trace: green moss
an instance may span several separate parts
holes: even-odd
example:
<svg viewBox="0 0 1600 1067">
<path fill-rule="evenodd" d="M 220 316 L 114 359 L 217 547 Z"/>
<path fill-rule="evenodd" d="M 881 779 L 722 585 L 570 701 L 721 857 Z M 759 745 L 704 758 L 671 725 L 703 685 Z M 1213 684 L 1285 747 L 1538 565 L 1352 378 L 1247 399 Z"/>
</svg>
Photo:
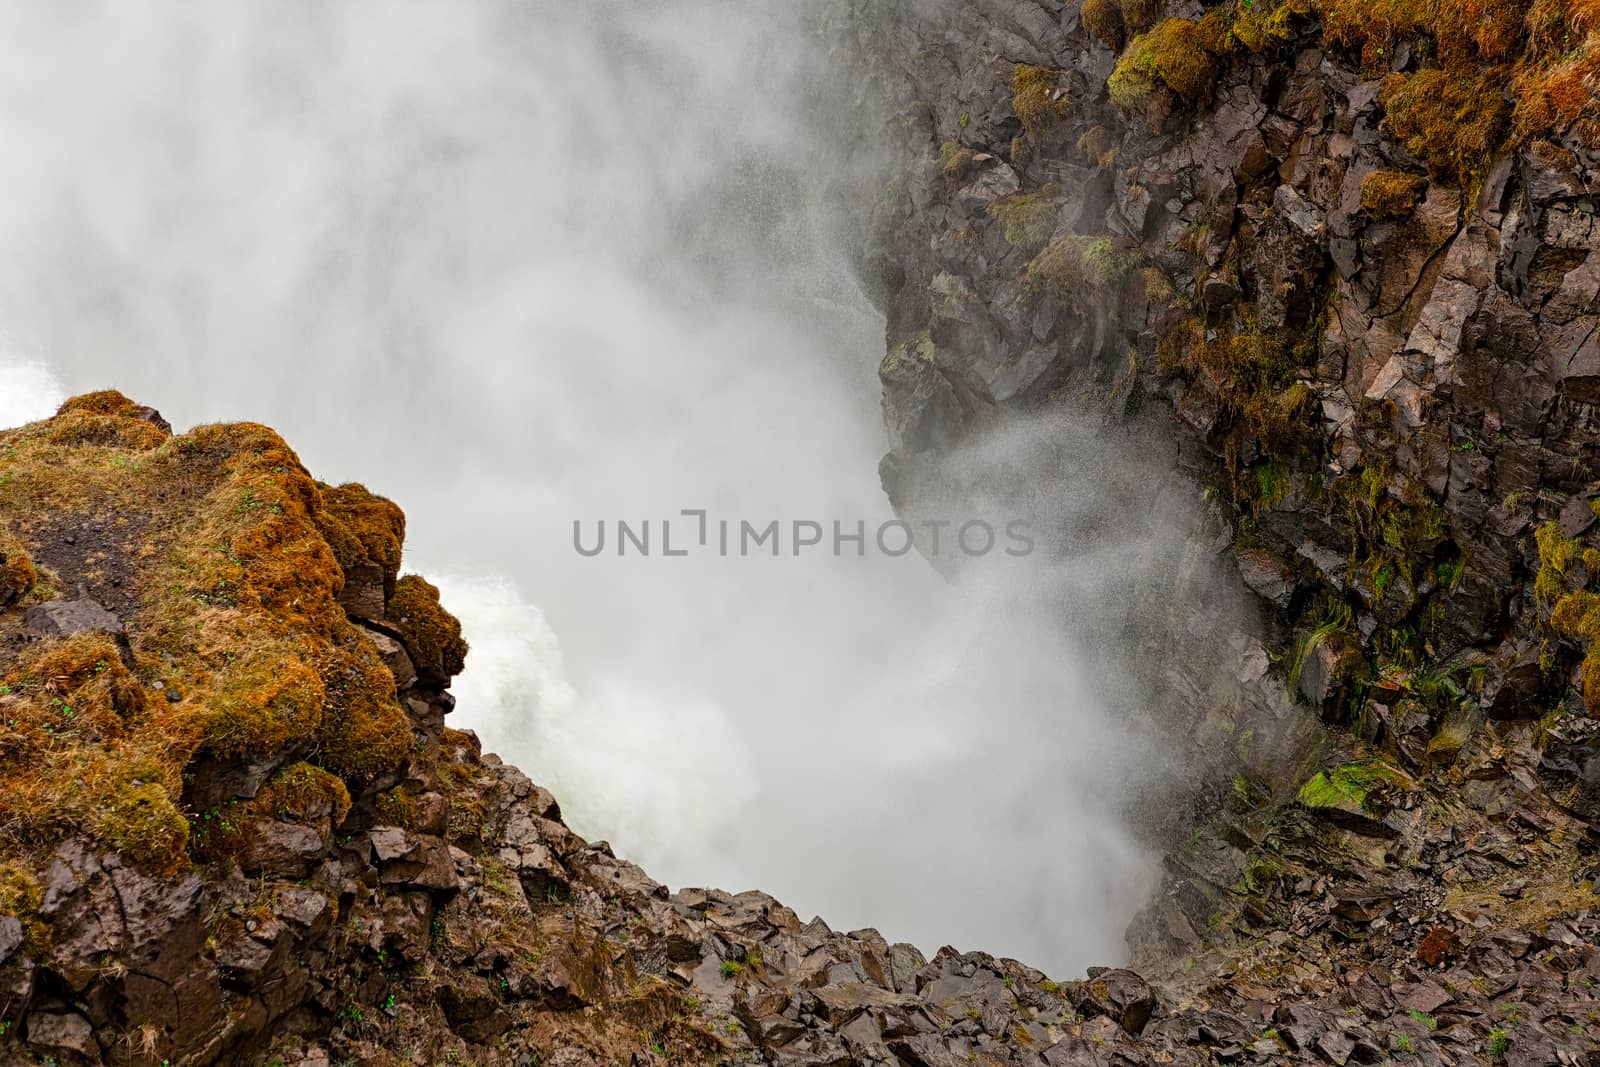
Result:
<svg viewBox="0 0 1600 1067">
<path fill-rule="evenodd" d="M 924 368 L 933 364 L 935 348 L 928 331 L 921 332 L 895 345 L 888 350 L 879 368 L 879 379 L 885 383 L 894 382 L 908 375 L 914 375 Z"/>
<path fill-rule="evenodd" d="M 1106 290 L 1125 281 L 1141 262 L 1137 253 L 1120 250 L 1111 237 L 1103 236 L 1069 235 L 1052 242 L 1040 252 L 1028 266 L 1026 276 L 1029 284 L 1037 289 L 1047 289 L 1074 302 L 1099 299 Z"/>
<path fill-rule="evenodd" d="M 1281 451 L 1309 428 L 1308 418 L 1317 408 L 1315 392 L 1306 383 L 1293 380 L 1296 369 L 1294 353 L 1277 338 L 1246 323 L 1235 329 L 1217 328 L 1208 339 L 1207 330 L 1198 319 L 1190 318 L 1175 324 L 1156 346 L 1161 365 L 1207 379 L 1226 412 L 1242 421 L 1246 429 L 1272 451 Z"/>
<path fill-rule="evenodd" d="M 1379 520 L 1380 537 L 1384 544 L 1404 554 L 1416 554 L 1436 546 L 1444 537 L 1446 517 L 1442 508 L 1430 500 L 1417 506 L 1395 506 L 1384 511 Z"/>
<path fill-rule="evenodd" d="M 1293 41 L 1297 35 L 1299 26 L 1312 11 L 1311 0 L 1240 0 L 1235 9 L 1231 27 L 1233 36 L 1251 52 L 1260 53 L 1269 51 Z"/>
<path fill-rule="evenodd" d="M 1061 86 L 1061 73 L 1055 70 L 1018 63 L 1013 71 L 1013 109 L 1029 134 L 1039 137 L 1072 113 L 1073 106 Z"/>
<path fill-rule="evenodd" d="M 44 889 L 36 877 L 25 867 L 16 863 L 0 863 L 0 915 L 16 916 L 23 924 L 26 948 L 33 953 L 42 953 L 48 945 L 48 927 L 39 918 L 38 913 L 43 901 Z"/>
<path fill-rule="evenodd" d="M 1409 780 L 1397 770 L 1377 760 L 1365 760 L 1343 764 L 1331 770 L 1319 772 L 1304 784 L 1297 793 L 1297 802 L 1304 807 L 1314 810 L 1334 810 L 1357 815 L 1371 815 L 1368 800 L 1371 791 L 1380 784 L 1387 783 L 1404 787 L 1409 785 Z"/>
<path fill-rule="evenodd" d="M 1473 68 L 1457 73 L 1431 67 L 1409 75 L 1390 75 L 1379 98 L 1386 111 L 1384 128 L 1416 156 L 1424 161 L 1436 178 L 1452 180 L 1465 190 L 1473 190 L 1503 141 L 1509 126 L 1509 111 L 1504 99 L 1505 79 L 1492 71 L 1481 72 Z"/>
<path fill-rule="evenodd" d="M 90 828 L 97 838 L 114 848 L 135 865 L 159 874 L 170 874 L 179 869 L 187 859 L 189 824 L 173 803 L 166 787 L 160 782 L 131 778 L 118 784 L 103 795 L 91 821 Z"/>
<path fill-rule="evenodd" d="M 1545 605 L 1554 605 L 1567 591 L 1568 578 L 1575 563 L 1581 560 L 1583 547 L 1580 542 L 1565 537 L 1558 522 L 1552 520 L 1544 523 L 1534 532 L 1540 566 L 1536 576 L 1534 588 L 1537 599 Z"/>
<path fill-rule="evenodd" d="M 942 173 L 953 180 L 958 180 L 965 175 L 973 160 L 973 152 L 955 140 L 944 142 L 941 146 L 939 157 L 939 166 Z"/>
<path fill-rule="evenodd" d="M 1298 689 L 1301 672 L 1310 656 L 1325 644 L 1339 636 L 1347 637 L 1352 624 L 1351 613 L 1346 605 L 1336 603 L 1330 606 L 1324 619 L 1317 626 L 1306 632 L 1297 640 L 1289 658 L 1288 675 L 1288 684 L 1291 691 Z"/>
<path fill-rule="evenodd" d="M 1005 238 L 1008 243 L 1024 252 L 1035 253 L 1049 242 L 1057 223 L 1058 209 L 1052 198 L 1043 193 L 1020 194 L 997 201 L 990 206 L 989 214 L 1003 225 Z"/>
<path fill-rule="evenodd" d="M 1144 107 L 1154 93 L 1161 89 L 1168 89 L 1186 104 L 1194 105 L 1210 94 L 1219 73 L 1218 57 L 1227 51 L 1225 26 L 1215 11 L 1198 22 L 1180 18 L 1168 18 L 1134 39 L 1122 55 L 1106 84 L 1113 103 L 1127 111 Z"/>
<path fill-rule="evenodd" d="M 1264 850 L 1256 850 L 1250 855 L 1243 873 L 1235 886 L 1236 891 L 1247 896 L 1256 896 L 1271 888 L 1282 876 L 1288 867 L 1279 856 Z"/>
<path fill-rule="evenodd" d="M 1579 590 L 1567 594 L 1558 601 L 1552 611 L 1550 621 L 1552 628 L 1561 635 L 1581 642 L 1585 648 L 1585 657 L 1581 666 L 1585 703 L 1591 714 L 1600 717 L 1600 595 L 1586 590 Z"/>
<path fill-rule="evenodd" d="M 1509 1049 L 1511 1044 L 1509 1032 L 1503 1028 L 1497 1028 L 1490 1031 L 1486 1043 L 1486 1050 L 1491 1057 L 1502 1058 Z"/>
<path fill-rule="evenodd" d="M 1257 492 L 1256 498 L 1261 510 L 1271 511 L 1287 497 L 1289 490 L 1289 482 L 1282 468 L 1274 460 L 1266 459 L 1255 464 L 1252 468 Z"/>
</svg>

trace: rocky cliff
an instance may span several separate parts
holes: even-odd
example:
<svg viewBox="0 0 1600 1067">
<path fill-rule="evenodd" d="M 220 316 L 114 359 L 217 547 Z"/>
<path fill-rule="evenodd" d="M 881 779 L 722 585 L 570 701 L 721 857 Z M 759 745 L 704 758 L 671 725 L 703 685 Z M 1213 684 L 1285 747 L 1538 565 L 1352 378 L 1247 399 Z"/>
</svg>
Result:
<svg viewBox="0 0 1600 1067">
<path fill-rule="evenodd" d="M 1505 1039 L 1520 1049 L 1572 1048 L 1593 1033 L 1600 924 L 1543 881 L 1506 894 L 1528 902 L 1521 924 L 1485 929 L 1441 919 L 1413 956 L 1393 910 L 1483 908 L 1476 897 L 1441 902 L 1424 873 L 1414 898 L 1330 889 L 1331 910 L 1301 899 L 1299 920 L 1359 945 L 1368 929 L 1399 928 L 1380 943 L 1407 956 L 1387 971 L 1292 964 L 1287 924 L 1263 944 L 1255 968 L 1183 994 L 1118 969 L 1059 984 L 1019 962 L 944 948 L 932 958 L 866 930 L 840 934 L 758 892 L 668 891 L 633 865 L 568 830 L 553 796 L 444 723 L 454 704 L 445 688 L 468 650 L 427 582 L 398 572 L 405 520 L 397 507 L 359 487 L 316 483 L 281 439 L 261 425 L 207 426 L 177 437 L 155 411 L 110 392 L 73 399 L 52 419 L 0 435 L 0 522 L 6 595 L 0 615 L 0 906 L 0 1053 L 8 1063 L 98 1064 L 918 1064 L 1204 1063 L 1295 1054 L 1371 1062 L 1400 1048 L 1452 1063 Z M 1511 818 L 1458 801 L 1470 868 L 1543 870 L 1530 825 L 1570 852 L 1584 825 L 1527 797 Z"/>
<path fill-rule="evenodd" d="M 1172 841 L 1165 889 L 1129 933 L 1137 962 L 1182 1000 L 1247 1014 L 1295 989 L 1323 988 L 1372 1048 L 1321 1045 L 1311 1053 L 1337 1063 L 1392 1058 L 1421 1047 L 1398 1008 L 1428 1014 L 1436 1047 L 1423 1057 L 1578 1063 L 1597 1046 L 1587 1011 L 1546 1013 L 1512 961 L 1539 957 L 1534 945 L 1581 942 L 1595 904 L 1595 818 L 1600 812 L 1600 661 L 1596 625 L 1600 283 L 1600 12 L 1584 2 L 1248 0 L 1209 5 L 1128 0 L 974 0 L 964 3 L 856 4 L 834 12 L 890 147 L 865 266 L 890 325 L 881 378 L 892 449 L 882 465 L 886 489 L 906 512 L 966 490 L 953 457 L 1006 416 L 1023 411 L 1134 444 L 1162 441 L 1188 494 L 1207 502 L 1190 542 L 1253 592 L 1260 622 L 1168 626 L 1153 715 L 1187 756 L 1200 797 L 1189 833 Z M 1546 992 L 1587 993 L 1594 979 L 1574 972 L 1545 983 Z M 1245 1058 L 1309 1053 L 1277 1028 L 1283 1046 L 1245 1047 Z M 1171 484 L 1139 491 L 1130 513 L 1156 510 Z M 1415 1002 L 1414 982 L 1439 991 L 1434 1004 Z"/>
<path fill-rule="evenodd" d="M 0 1048 L 4 1062 L 74 1064 L 693 1064 L 1600 1063 L 1600 921 L 1595 894 L 1600 777 L 1600 530 L 1597 203 L 1596 13 L 1586 0 L 1161 4 L 1133 0 L 835 4 L 826 29 L 859 82 L 873 148 L 888 153 L 863 266 L 887 316 L 885 486 L 908 514 L 971 490 L 953 456 L 1015 411 L 1154 457 L 1161 476 L 1119 483 L 1119 523 L 1184 515 L 1190 542 L 1131 599 L 1120 633 L 1152 654 L 1126 657 L 1189 775 L 1160 893 L 1130 931 L 1135 967 L 1052 979 L 1018 962 L 944 949 L 935 955 L 801 918 L 764 894 L 667 889 L 563 824 L 556 798 L 446 724 L 466 647 L 431 585 L 399 572 L 404 516 L 362 487 L 318 484 L 277 434 L 259 425 L 206 426 L 177 437 L 157 413 L 109 392 L 71 400 L 54 419 L 0 434 Z M 1191 565 L 1200 556 L 1253 600 L 1254 611 L 1209 614 Z"/>
<path fill-rule="evenodd" d="M 177 437 L 154 410 L 109 392 L 71 399 L 53 419 L 0 434 L 0 542 L 6 594 L 0 616 L 0 906 L 0 1053 L 9 1064 L 723 1064 L 1204 1063 L 1251 1048 L 1378 1048 L 1320 1001 L 1329 988 L 1293 990 L 1281 1004 L 1238 1015 L 1182 1005 L 1129 970 L 1108 970 L 1061 984 L 1018 962 L 944 948 L 929 961 L 914 947 L 800 918 L 766 894 L 666 888 L 564 825 L 554 797 L 444 723 L 454 704 L 445 688 L 468 650 L 427 582 L 398 574 L 405 520 L 397 507 L 359 487 L 318 484 L 275 433 L 259 425 L 207 426 Z M 1562 975 L 1600 974 L 1594 949 L 1535 936 L 1496 955 L 1516 974 L 1541 976 L 1541 1000 L 1577 1017 L 1579 993 L 1554 995 Z M 1441 997 L 1439 981 L 1417 977 L 1359 991 L 1386 1009 Z M 1426 1024 L 1401 1016 L 1398 1031 L 1431 1048 Z M 1593 941 L 1595 924 L 1572 919 L 1573 936 Z"/>
</svg>

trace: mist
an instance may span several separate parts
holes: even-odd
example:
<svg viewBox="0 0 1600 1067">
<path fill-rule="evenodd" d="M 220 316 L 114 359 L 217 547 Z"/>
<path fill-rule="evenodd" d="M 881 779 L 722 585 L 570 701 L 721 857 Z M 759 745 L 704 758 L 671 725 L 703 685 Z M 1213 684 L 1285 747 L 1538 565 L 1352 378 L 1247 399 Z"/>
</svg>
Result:
<svg viewBox="0 0 1600 1067">
<path fill-rule="evenodd" d="M 761 1 L 452 3 L 70 3 L 0 7 L 0 236 L 0 425 L 46 414 L 63 394 L 115 386 L 181 425 L 245 418 L 277 428 L 324 481 L 358 480 L 401 503 L 409 515 L 408 567 L 438 580 L 474 648 L 452 720 L 556 792 L 571 823 L 671 884 L 763 889 L 843 930 L 867 925 L 924 947 L 982 948 L 1064 973 L 1123 958 L 1122 932 L 1152 883 L 1155 859 L 1131 822 L 1131 796 L 1163 773 L 1128 721 L 1139 696 L 1101 614 L 1124 602 L 1143 562 L 1181 540 L 1182 522 L 1151 514 L 1137 532 L 1066 553 L 994 558 L 942 572 L 916 554 L 645 557 L 577 554 L 572 523 L 661 521 L 698 508 L 727 519 L 877 526 L 894 518 L 876 477 L 885 442 L 876 397 L 884 325 L 852 277 L 848 226 L 834 196 L 846 159 L 843 121 L 818 110 L 827 73 L 806 43 L 807 4 Z M 963 462 L 973 483 L 1021 470 L 1038 489 L 1025 517 L 1048 526 L 1091 524 L 1117 501 L 1117 478 L 1142 472 L 1084 426 L 1022 425 L 979 444 Z"/>
</svg>

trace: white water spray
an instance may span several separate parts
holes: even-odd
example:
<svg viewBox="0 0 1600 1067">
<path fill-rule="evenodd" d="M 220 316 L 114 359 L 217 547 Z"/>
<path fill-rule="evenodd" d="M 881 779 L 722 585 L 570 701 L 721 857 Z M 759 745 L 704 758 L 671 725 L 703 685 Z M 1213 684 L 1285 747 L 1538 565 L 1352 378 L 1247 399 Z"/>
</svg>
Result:
<svg viewBox="0 0 1600 1067">
<path fill-rule="evenodd" d="M 47 417 L 52 414 L 65 398 L 62 386 L 41 363 L 11 358 L 0 346 L 0 428 L 9 428 Z"/>
<path fill-rule="evenodd" d="M 953 587 L 916 558 L 580 559 L 571 547 L 571 521 L 660 518 L 702 506 L 736 517 L 879 523 L 892 518 L 875 476 L 883 443 L 875 374 L 883 323 L 858 294 L 826 202 L 832 128 L 805 113 L 815 69 L 792 0 L 592 0 L 563 4 L 473 0 L 112 3 L 0 7 L 0 175 L 0 322 L 75 392 L 116 386 L 181 425 L 244 417 L 277 427 L 322 479 L 362 481 L 407 508 L 412 556 L 449 575 L 444 593 L 475 647 L 453 719 L 556 791 L 573 824 L 673 883 L 763 889 L 842 928 L 877 925 L 888 937 L 987 949 L 1065 971 L 1115 959 L 1153 867 L 1125 823 L 1126 784 L 1150 773 L 1146 751 L 1121 726 L 1119 673 L 1085 654 L 1085 621 L 1129 556 L 1017 569 Z M 35 368 L 1 380 L 0 423 L 45 415 L 60 397 Z M 1078 512 L 1097 509 L 1095 484 L 1037 472 L 1041 496 Z"/>
</svg>

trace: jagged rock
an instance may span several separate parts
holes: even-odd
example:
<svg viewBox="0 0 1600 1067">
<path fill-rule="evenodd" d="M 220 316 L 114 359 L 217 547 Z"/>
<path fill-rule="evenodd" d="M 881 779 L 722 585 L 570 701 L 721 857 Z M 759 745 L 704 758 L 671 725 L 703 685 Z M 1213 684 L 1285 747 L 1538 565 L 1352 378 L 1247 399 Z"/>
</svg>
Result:
<svg viewBox="0 0 1600 1067">
<path fill-rule="evenodd" d="M 78 1014 L 67 1012 L 48 1013 L 35 1011 L 27 1017 L 28 1045 L 55 1054 L 73 1054 L 97 1061 L 100 1059 L 100 1048 L 93 1035 L 93 1030 L 89 1020 Z"/>
<path fill-rule="evenodd" d="M 264 821 L 254 825 L 248 836 L 248 845 L 241 859 L 241 865 L 247 875 L 271 878 L 301 878 L 316 866 L 327 852 L 328 844 L 315 828 L 304 824 L 279 821 Z"/>
<path fill-rule="evenodd" d="M 397 688 L 402 691 L 411 687 L 417 680 L 417 672 L 405 647 L 391 636 L 377 629 L 366 628 L 365 635 L 378 649 L 380 655 L 394 677 Z"/>
<path fill-rule="evenodd" d="M 1157 1007 L 1156 995 L 1146 980 L 1133 972 L 1121 969 L 1112 969 L 1090 977 L 1088 981 L 1074 984 L 1069 995 L 1075 1007 L 1085 1015 L 1106 1015 L 1131 1034 L 1139 1034 L 1150 1020 Z"/>
<path fill-rule="evenodd" d="M 1240 575 L 1244 582 L 1261 597 L 1280 608 L 1287 607 L 1294 591 L 1295 577 L 1293 569 L 1278 557 L 1262 549 L 1240 550 L 1238 558 Z"/>
<path fill-rule="evenodd" d="M 339 605 L 352 617 L 375 622 L 384 621 L 386 613 L 386 583 L 391 580 L 382 567 L 373 563 L 358 563 L 344 569 L 345 582 L 338 596 Z"/>
<path fill-rule="evenodd" d="M 1346 635 L 1337 632 L 1329 634 L 1306 652 L 1300 667 L 1297 688 L 1303 698 L 1326 717 L 1336 719 L 1340 717 L 1340 704 L 1353 674 L 1363 666 L 1364 658 L 1359 647 Z"/>
</svg>

